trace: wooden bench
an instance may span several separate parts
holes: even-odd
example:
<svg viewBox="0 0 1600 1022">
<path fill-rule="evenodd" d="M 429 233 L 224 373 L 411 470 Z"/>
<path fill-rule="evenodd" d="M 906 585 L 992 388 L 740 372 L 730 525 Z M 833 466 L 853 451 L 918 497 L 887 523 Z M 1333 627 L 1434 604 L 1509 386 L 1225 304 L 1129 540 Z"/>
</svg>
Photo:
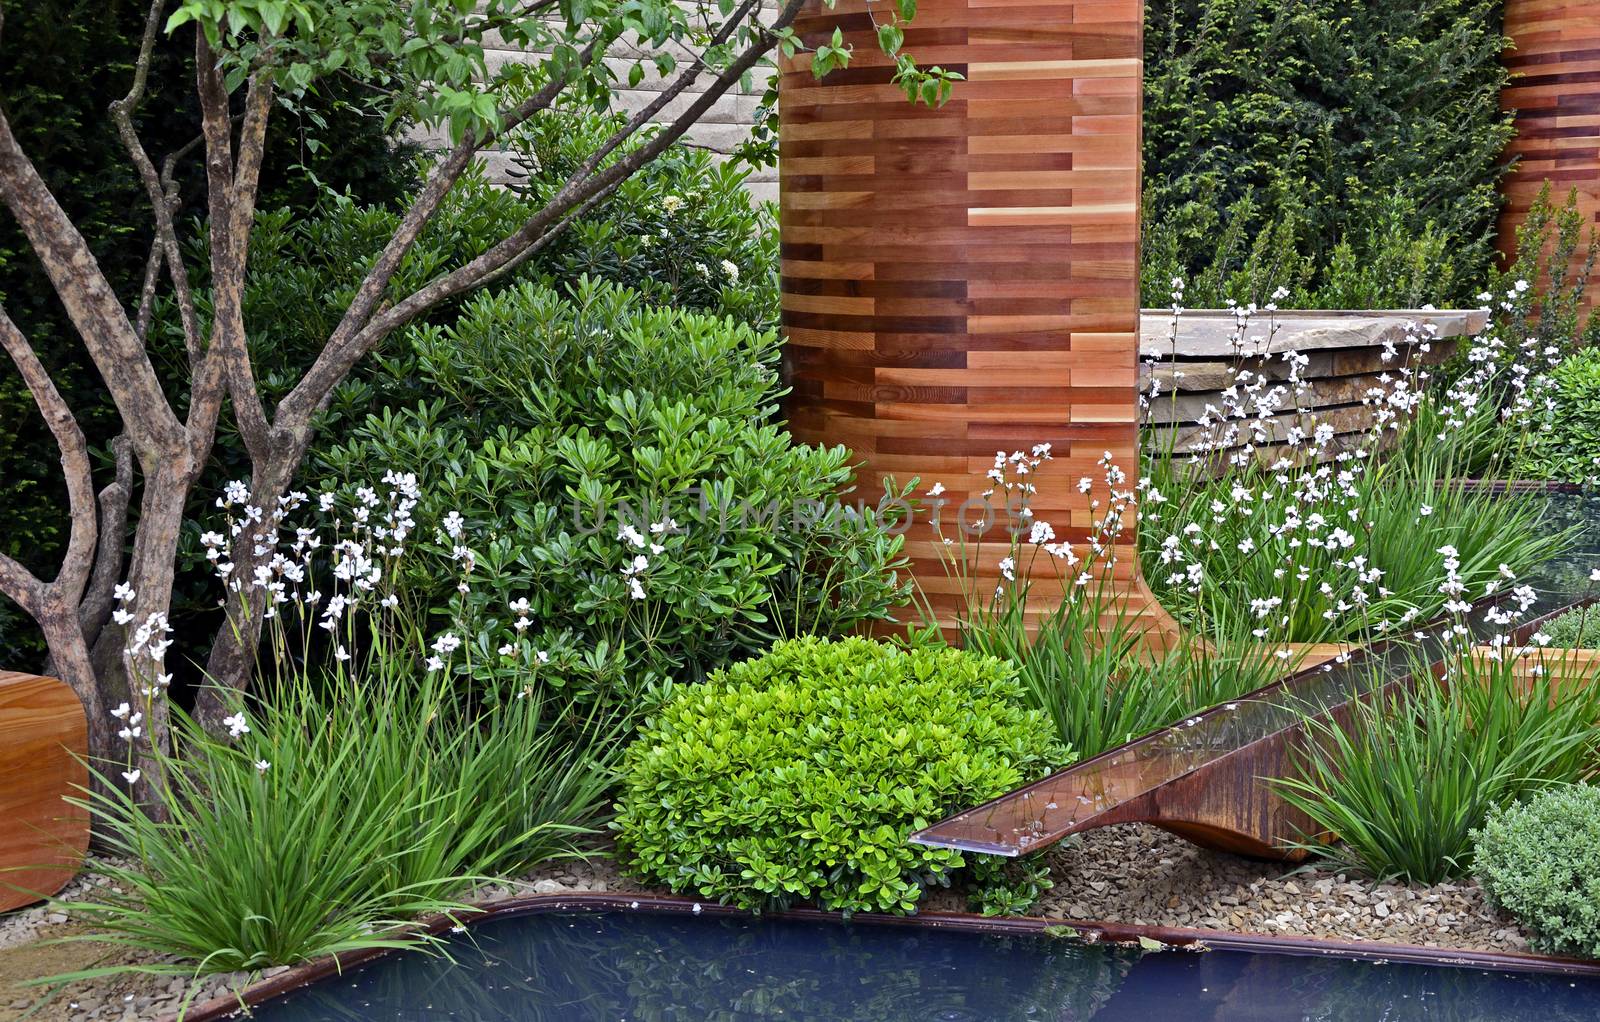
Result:
<svg viewBox="0 0 1600 1022">
<path fill-rule="evenodd" d="M 87 783 L 87 722 L 79 699 L 66 684 L 54 678 L 0 671 L 0 912 L 33 903 L 57 892 L 78 872 L 89 842 L 88 812 L 63 800 L 68 796 L 81 796 Z"/>
</svg>

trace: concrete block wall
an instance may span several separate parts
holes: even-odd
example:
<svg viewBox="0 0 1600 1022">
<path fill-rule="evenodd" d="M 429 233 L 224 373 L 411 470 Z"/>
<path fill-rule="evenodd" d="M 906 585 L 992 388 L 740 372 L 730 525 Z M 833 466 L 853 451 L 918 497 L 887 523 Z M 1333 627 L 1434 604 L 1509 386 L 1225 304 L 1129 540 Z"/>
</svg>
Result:
<svg viewBox="0 0 1600 1022">
<path fill-rule="evenodd" d="M 685 135 L 686 142 L 725 156 L 748 138 L 772 67 L 760 65 L 751 74 L 751 88 L 747 91 L 736 86 L 717 100 Z M 644 64 L 646 75 L 635 88 L 626 85 L 634 57 L 645 54 L 620 41 L 605 60 L 615 73 L 618 85 L 613 109 L 630 114 L 649 104 L 671 79 L 662 79 L 648 60 Z M 713 77 L 707 75 L 665 106 L 654 120 L 671 121 L 702 96 Z M 540 56 L 508 45 L 491 43 L 485 59 L 491 73 L 510 62 L 537 62 Z M 778 176 L 775 166 L 753 172 L 746 185 L 754 198 L 761 201 L 777 200 Z M 489 152 L 483 155 L 492 177 L 504 181 L 513 165 L 509 153 Z M 691 58 L 687 50 L 675 55 L 685 64 Z M 424 145 L 439 142 L 437 137 L 423 137 Z"/>
</svg>

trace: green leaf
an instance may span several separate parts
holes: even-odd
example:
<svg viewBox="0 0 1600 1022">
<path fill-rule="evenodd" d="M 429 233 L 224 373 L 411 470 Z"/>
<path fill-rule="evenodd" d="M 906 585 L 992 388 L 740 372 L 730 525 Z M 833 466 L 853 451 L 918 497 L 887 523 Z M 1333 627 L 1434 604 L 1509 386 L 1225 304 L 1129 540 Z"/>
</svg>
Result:
<svg viewBox="0 0 1600 1022">
<path fill-rule="evenodd" d="M 897 25 L 885 24 L 878 27 L 878 41 L 883 52 L 891 56 L 897 53 L 903 43 L 903 32 Z"/>
</svg>

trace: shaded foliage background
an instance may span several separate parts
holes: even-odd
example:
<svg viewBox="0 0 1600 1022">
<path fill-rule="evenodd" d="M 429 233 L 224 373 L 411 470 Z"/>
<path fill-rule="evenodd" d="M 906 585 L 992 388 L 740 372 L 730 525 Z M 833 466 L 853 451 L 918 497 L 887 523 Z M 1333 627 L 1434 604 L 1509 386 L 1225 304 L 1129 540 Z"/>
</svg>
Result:
<svg viewBox="0 0 1600 1022">
<path fill-rule="evenodd" d="M 1512 133 L 1511 116 L 1500 109 L 1503 0 L 1149 0 L 1146 6 L 1145 163 L 1146 180 L 1144 294 L 1145 304 L 1166 305 L 1173 276 L 1186 278 L 1190 307 L 1219 305 L 1225 297 L 1264 304 L 1278 285 L 1291 291 L 1282 307 L 1406 306 L 1465 299 L 1479 291 L 1492 262 L 1502 153 Z"/>
</svg>

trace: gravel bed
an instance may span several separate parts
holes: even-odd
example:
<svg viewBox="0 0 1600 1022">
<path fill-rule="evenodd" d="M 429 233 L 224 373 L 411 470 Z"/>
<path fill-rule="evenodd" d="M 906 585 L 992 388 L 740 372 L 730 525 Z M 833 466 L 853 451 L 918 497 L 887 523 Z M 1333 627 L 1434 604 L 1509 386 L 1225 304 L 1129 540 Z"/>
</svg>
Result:
<svg viewBox="0 0 1600 1022">
<path fill-rule="evenodd" d="M 1371 883 L 1317 866 L 1293 868 L 1202 850 L 1152 826 L 1132 825 L 1095 830 L 1049 851 L 1055 885 L 1029 913 L 1049 918 L 1403 943 L 1434 947 L 1498 951 L 1526 951 L 1528 943 L 1516 924 L 1488 909 L 1481 891 L 1469 881 L 1425 887 Z M 56 908 L 35 907 L 0 916 L 0 1022 L 19 1020 L 41 996 L 10 985 L 33 976 L 68 972 L 112 960 L 151 962 L 160 960 L 86 942 L 50 946 L 49 940 L 86 931 Z M 142 1022 L 171 1015 L 187 998 L 194 1005 L 260 978 L 239 973 L 208 976 L 194 984 L 184 977 L 127 975 L 74 984 L 26 1018 L 70 1022 Z M 486 901 L 517 895 L 574 892 L 639 892 L 655 890 L 621 875 L 611 859 L 552 863 L 516 880 L 475 889 L 463 901 Z M 110 882 L 103 876 L 85 872 L 64 891 L 64 900 L 82 900 Z M 940 892 L 925 903 L 929 909 L 959 910 L 965 906 L 957 892 Z"/>
<path fill-rule="evenodd" d="M 1514 922 L 1490 909 L 1481 890 L 1471 880 L 1427 886 L 1394 883 L 1378 884 L 1318 865 L 1288 867 L 1200 849 L 1151 825 L 1130 825 L 1092 830 L 1070 844 L 1065 842 L 1048 852 L 1054 886 L 1029 913 L 1067 920 L 1115 921 L 1134 924 L 1399 943 L 1468 950 L 1528 951 L 1528 940 Z"/>
</svg>

